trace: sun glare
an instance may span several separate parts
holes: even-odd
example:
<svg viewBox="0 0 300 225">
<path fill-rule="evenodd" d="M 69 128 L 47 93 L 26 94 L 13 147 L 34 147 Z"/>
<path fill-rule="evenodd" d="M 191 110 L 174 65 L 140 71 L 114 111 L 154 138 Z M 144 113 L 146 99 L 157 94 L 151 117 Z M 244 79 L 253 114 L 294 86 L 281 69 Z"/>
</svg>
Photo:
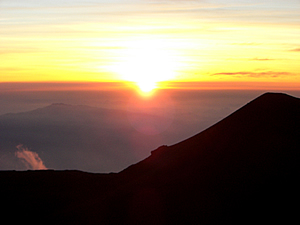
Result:
<svg viewBox="0 0 300 225">
<path fill-rule="evenodd" d="M 174 52 L 166 47 L 167 45 L 160 41 L 150 40 L 152 41 L 148 41 L 130 42 L 124 50 L 120 50 L 120 61 L 115 64 L 112 69 L 120 75 L 122 80 L 134 82 L 139 87 L 140 91 L 146 93 L 150 92 L 157 87 L 157 82 L 170 80 L 176 78 L 176 71 L 179 63 Z"/>
<path fill-rule="evenodd" d="M 157 88 L 157 84 L 154 82 L 136 82 L 136 85 L 139 87 L 140 91 L 141 91 L 146 94 L 150 94 L 150 92 L 151 92 L 155 89 Z"/>
</svg>

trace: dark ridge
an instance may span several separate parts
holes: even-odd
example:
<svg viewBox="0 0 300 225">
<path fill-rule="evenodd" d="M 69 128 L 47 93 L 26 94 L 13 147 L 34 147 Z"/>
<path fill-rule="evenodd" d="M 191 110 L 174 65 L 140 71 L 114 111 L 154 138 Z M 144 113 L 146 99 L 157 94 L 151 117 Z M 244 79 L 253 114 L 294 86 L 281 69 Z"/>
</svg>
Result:
<svg viewBox="0 0 300 225">
<path fill-rule="evenodd" d="M 273 93 L 266 93 L 247 104 L 235 112 L 206 130 L 186 140 L 171 146 L 163 146 L 153 151 L 149 157 L 117 174 L 92 174 L 75 171 L 50 171 L 0 172 L 0 191 L 4 194 L 2 211 L 4 215 L 9 215 L 19 208 L 17 222 L 23 222 L 28 215 L 34 215 L 34 218 L 50 224 L 237 224 L 274 223 L 291 224 L 298 219 L 298 191 L 300 135 L 300 99 L 283 94 Z"/>
</svg>

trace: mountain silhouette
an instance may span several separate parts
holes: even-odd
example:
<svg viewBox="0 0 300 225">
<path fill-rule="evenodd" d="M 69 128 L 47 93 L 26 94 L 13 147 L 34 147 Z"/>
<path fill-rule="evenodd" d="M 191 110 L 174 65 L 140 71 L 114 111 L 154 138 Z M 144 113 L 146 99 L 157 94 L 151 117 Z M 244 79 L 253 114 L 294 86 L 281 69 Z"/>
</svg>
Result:
<svg viewBox="0 0 300 225">
<path fill-rule="evenodd" d="M 24 172 L 8 171 L 0 172 L 1 192 L 4 196 L 2 210 L 3 214 L 8 216 L 17 209 L 19 217 L 13 220 L 24 223 L 29 214 L 45 223 L 68 224 L 226 224 L 283 223 L 287 224 L 297 221 L 298 190 L 300 137 L 300 99 L 280 93 L 267 93 L 252 101 L 224 119 L 202 132 L 190 138 L 171 146 L 162 146 L 152 152 L 150 156 L 118 173 L 112 174 L 93 174 L 76 171 L 28 171 Z"/>
</svg>

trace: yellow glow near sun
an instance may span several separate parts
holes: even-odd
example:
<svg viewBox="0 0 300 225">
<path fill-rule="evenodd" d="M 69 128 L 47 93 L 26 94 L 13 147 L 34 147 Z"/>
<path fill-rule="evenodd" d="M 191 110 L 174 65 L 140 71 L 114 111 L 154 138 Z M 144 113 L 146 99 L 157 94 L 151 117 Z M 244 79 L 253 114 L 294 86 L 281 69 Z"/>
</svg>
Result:
<svg viewBox="0 0 300 225">
<path fill-rule="evenodd" d="M 176 54 L 171 50 L 167 48 L 168 45 L 161 41 L 150 40 L 144 41 L 133 42 L 127 45 L 126 49 L 120 50 L 120 56 L 121 60 L 113 66 L 112 70 L 120 74 L 123 80 L 135 82 L 141 91 L 146 93 L 151 91 L 157 87 L 157 82 L 169 80 L 174 79 L 176 75 L 176 71 L 179 64 Z"/>
</svg>

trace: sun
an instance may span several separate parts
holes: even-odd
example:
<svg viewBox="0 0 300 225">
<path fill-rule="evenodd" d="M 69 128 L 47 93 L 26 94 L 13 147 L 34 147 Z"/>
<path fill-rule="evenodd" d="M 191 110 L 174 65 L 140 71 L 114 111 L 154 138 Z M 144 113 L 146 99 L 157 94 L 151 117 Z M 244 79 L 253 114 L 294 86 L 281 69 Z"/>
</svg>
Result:
<svg viewBox="0 0 300 225">
<path fill-rule="evenodd" d="M 136 86 L 138 86 L 141 92 L 148 93 L 154 90 L 158 86 L 158 82 L 163 81 L 174 79 L 176 76 L 176 72 L 178 64 L 176 58 L 176 54 L 166 47 L 162 41 L 152 40 L 151 41 L 147 40 L 148 41 L 141 41 L 128 44 L 128 46 L 120 52 L 120 61 L 113 66 L 113 70 L 119 74 L 123 80 L 128 81 L 134 82 Z"/>
<path fill-rule="evenodd" d="M 150 82 L 144 81 L 146 82 L 141 81 L 140 82 L 136 82 L 136 85 L 139 87 L 140 91 L 141 91 L 146 94 L 149 93 L 151 93 L 155 88 L 156 90 L 157 86 L 156 82 Z"/>
</svg>

